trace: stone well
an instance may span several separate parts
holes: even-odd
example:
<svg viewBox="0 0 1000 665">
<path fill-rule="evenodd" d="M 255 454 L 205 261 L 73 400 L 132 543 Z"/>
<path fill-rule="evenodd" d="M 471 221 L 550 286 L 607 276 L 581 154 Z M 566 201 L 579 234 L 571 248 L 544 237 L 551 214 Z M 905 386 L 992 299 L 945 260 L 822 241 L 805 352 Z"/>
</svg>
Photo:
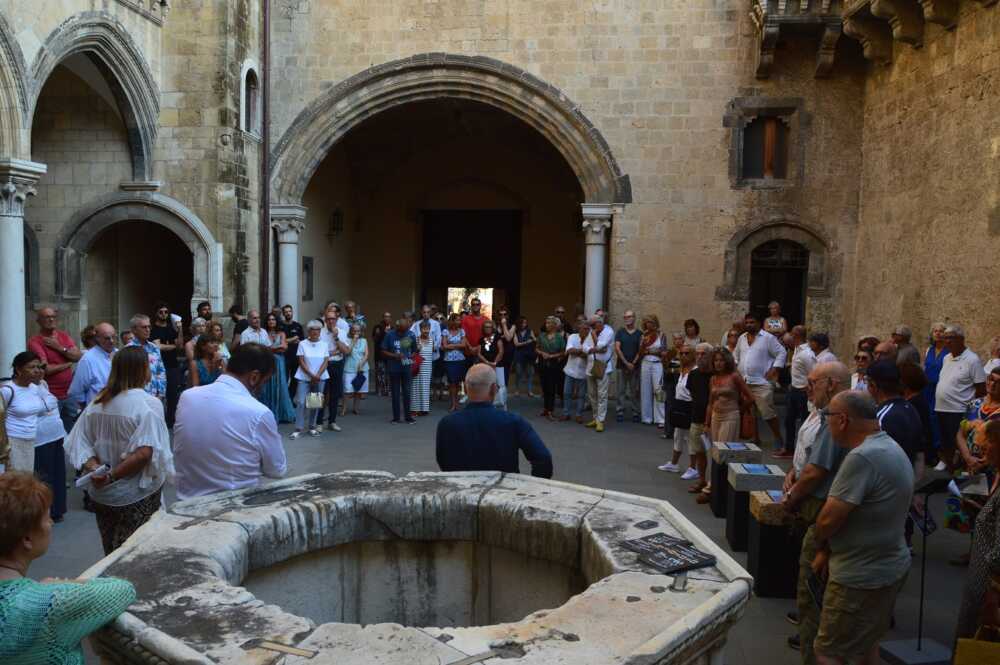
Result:
<svg viewBox="0 0 1000 665">
<path fill-rule="evenodd" d="M 176 503 L 150 520 L 126 544 L 84 574 L 123 577 L 137 586 L 138 602 L 93 641 L 102 657 L 112 663 L 339 665 L 382 664 L 419 665 L 468 665 L 472 663 L 599 664 L 721 663 L 727 632 L 741 615 L 750 595 L 751 576 L 669 504 L 663 501 L 519 475 L 494 473 L 414 473 L 401 478 L 380 471 L 299 476 L 264 487 Z M 673 578 L 641 562 L 619 542 L 657 532 L 683 537 L 718 559 L 716 565 Z"/>
</svg>

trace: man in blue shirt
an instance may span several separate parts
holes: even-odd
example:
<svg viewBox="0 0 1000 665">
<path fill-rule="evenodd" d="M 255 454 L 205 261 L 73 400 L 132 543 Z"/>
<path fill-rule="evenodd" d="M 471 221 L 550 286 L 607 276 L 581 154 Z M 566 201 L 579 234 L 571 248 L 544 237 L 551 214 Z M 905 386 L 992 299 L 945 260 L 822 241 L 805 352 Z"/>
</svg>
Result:
<svg viewBox="0 0 1000 665">
<path fill-rule="evenodd" d="M 402 413 L 407 423 L 412 424 L 416 422 L 411 413 L 411 394 L 413 357 L 418 351 L 417 340 L 413 333 L 408 330 L 409 322 L 405 319 L 398 319 L 395 323 L 395 328 L 387 333 L 383 339 L 381 352 L 386 361 L 386 369 L 390 383 L 393 415 L 392 424 L 401 423 L 400 406 L 402 401 Z"/>
<path fill-rule="evenodd" d="M 523 451 L 531 466 L 531 476 L 551 478 L 553 473 L 551 454 L 531 425 L 519 415 L 494 408 L 492 404 L 498 389 L 495 371 L 486 364 L 474 365 L 468 372 L 464 383 L 470 401 L 463 411 L 446 416 L 438 424 L 436 442 L 436 456 L 441 471 L 498 471 L 510 473 L 520 473 L 518 452 Z"/>
<path fill-rule="evenodd" d="M 110 323 L 101 322 L 95 327 L 96 345 L 87 351 L 83 356 L 77 366 L 69 390 L 69 395 L 81 410 L 106 386 L 110 373 L 112 358 L 116 350 L 115 345 L 116 330 Z"/>
</svg>

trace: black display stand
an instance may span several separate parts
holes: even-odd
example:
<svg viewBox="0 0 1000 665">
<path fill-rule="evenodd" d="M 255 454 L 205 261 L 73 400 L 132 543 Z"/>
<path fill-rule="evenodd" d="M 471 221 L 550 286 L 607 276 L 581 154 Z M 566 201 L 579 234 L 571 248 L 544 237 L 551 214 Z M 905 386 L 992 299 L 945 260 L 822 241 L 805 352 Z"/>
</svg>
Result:
<svg viewBox="0 0 1000 665">
<path fill-rule="evenodd" d="M 728 485 L 728 478 L 724 482 L 727 490 L 726 501 L 726 538 L 733 552 L 742 552 L 747 550 L 749 517 L 749 491 L 737 491 Z"/>
<path fill-rule="evenodd" d="M 727 498 L 729 492 L 728 475 L 728 464 L 722 464 L 718 463 L 713 459 L 711 462 L 711 486 L 710 504 L 711 510 L 714 516 L 718 518 L 726 518 Z"/>
<path fill-rule="evenodd" d="M 880 644 L 880 657 L 892 665 L 948 665 L 952 659 L 951 649 L 931 639 L 924 639 L 922 632 L 924 607 L 926 560 L 928 535 L 924 529 L 920 529 L 922 536 L 921 548 L 920 597 L 918 616 L 917 637 L 909 639 L 885 641 Z M 914 487 L 914 493 L 924 495 L 924 510 L 926 515 L 930 510 L 929 500 L 931 495 L 946 492 L 949 484 L 953 479 L 949 473 L 931 471 Z"/>
<path fill-rule="evenodd" d="M 785 598 L 795 598 L 797 594 L 797 583 L 799 571 L 799 556 L 801 549 L 801 537 L 797 535 L 799 530 L 789 525 L 762 524 L 751 514 L 749 519 L 747 551 L 747 569 L 754 580 L 754 591 L 758 597 Z"/>
</svg>

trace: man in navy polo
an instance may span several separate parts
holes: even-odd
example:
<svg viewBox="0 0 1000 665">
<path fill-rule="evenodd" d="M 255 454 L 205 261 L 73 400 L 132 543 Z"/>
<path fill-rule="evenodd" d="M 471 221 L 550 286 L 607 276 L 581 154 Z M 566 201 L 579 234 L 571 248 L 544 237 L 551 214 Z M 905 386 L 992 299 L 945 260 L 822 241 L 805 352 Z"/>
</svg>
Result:
<svg viewBox="0 0 1000 665">
<path fill-rule="evenodd" d="M 520 474 L 519 451 L 522 451 L 531 465 L 531 476 L 551 479 L 553 472 L 552 455 L 531 425 L 519 415 L 494 408 L 493 401 L 498 389 L 495 371 L 486 364 L 477 364 L 468 371 L 465 382 L 469 402 L 463 410 L 444 417 L 438 424 L 436 440 L 436 456 L 441 471 L 497 471 Z"/>
</svg>

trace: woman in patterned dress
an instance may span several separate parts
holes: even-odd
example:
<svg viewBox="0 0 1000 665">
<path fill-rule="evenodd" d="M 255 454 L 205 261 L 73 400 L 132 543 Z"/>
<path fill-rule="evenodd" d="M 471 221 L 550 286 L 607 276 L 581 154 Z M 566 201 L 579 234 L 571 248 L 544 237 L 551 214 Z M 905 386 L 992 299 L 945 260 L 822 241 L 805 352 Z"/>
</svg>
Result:
<svg viewBox="0 0 1000 665">
<path fill-rule="evenodd" d="M 270 409 L 279 423 L 289 423 L 295 421 L 295 411 L 287 387 L 284 354 L 287 349 L 285 334 L 280 328 L 278 317 L 272 312 L 266 315 L 264 326 L 275 363 L 275 370 L 260 391 L 258 399 Z"/>
<path fill-rule="evenodd" d="M 415 415 L 425 416 L 429 414 L 430 408 L 430 389 L 433 365 L 434 341 L 430 334 L 430 321 L 421 321 L 419 325 L 420 334 L 417 340 L 418 351 L 422 358 L 418 375 L 414 378 L 412 386 L 412 410 Z"/>
</svg>

